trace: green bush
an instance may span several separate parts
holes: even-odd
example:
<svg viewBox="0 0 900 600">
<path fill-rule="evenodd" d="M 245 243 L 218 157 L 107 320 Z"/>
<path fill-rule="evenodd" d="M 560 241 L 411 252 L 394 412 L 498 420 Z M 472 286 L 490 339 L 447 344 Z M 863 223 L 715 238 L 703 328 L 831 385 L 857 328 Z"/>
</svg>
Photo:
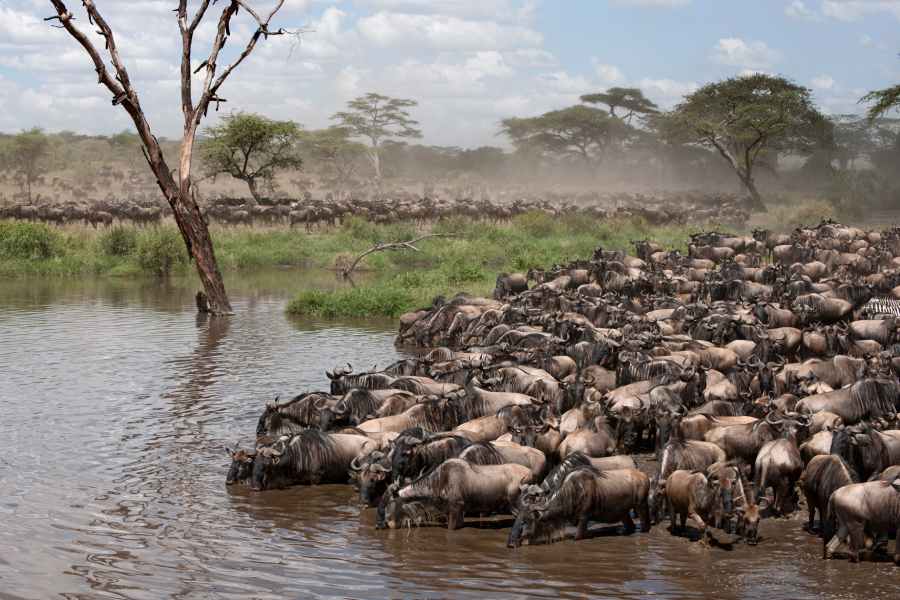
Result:
<svg viewBox="0 0 900 600">
<path fill-rule="evenodd" d="M 287 313 L 299 316 L 314 316 L 327 318 L 377 316 L 395 317 L 409 310 L 415 303 L 415 298 L 409 291 L 389 285 L 379 285 L 375 285 L 334 291 L 314 290 L 304 291 L 287 306 Z"/>
<path fill-rule="evenodd" d="M 98 242 L 102 253 L 107 256 L 123 257 L 133 254 L 137 248 L 138 236 L 136 228 L 117 225 L 107 230 L 100 235 Z"/>
<path fill-rule="evenodd" d="M 63 249 L 62 236 L 59 231 L 43 223 L 34 223 L 19 221 L 1 221 L 0 226 L 0 255 L 7 258 L 39 260 L 52 258 L 62 254 Z"/>
<path fill-rule="evenodd" d="M 185 245 L 179 232 L 173 227 L 159 227 L 142 232 L 138 237 L 136 249 L 137 260 L 142 270 L 163 276 L 169 274 L 176 265 L 184 265 L 187 261 Z"/>
</svg>

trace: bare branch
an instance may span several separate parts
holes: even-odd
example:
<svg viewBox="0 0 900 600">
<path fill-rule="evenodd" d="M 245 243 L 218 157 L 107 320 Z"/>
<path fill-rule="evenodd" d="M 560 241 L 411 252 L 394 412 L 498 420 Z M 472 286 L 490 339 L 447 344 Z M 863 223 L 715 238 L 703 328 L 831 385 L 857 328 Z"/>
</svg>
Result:
<svg viewBox="0 0 900 600">
<path fill-rule="evenodd" d="M 341 269 L 341 273 L 343 277 L 349 277 L 363 259 L 370 254 L 381 251 L 398 250 L 410 250 L 418 252 L 420 251 L 414 244 L 425 239 L 439 237 L 457 237 L 455 233 L 442 234 L 438 233 L 432 233 L 407 241 L 401 241 L 385 243 L 380 242 L 371 248 L 361 254 L 348 266 Z"/>
</svg>

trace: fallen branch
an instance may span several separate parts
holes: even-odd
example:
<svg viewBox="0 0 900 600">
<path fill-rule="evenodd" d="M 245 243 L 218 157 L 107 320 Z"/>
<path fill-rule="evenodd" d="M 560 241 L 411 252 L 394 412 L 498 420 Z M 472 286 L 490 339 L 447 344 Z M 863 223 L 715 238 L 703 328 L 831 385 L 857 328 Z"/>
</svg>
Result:
<svg viewBox="0 0 900 600">
<path fill-rule="evenodd" d="M 439 237 L 457 237 L 455 233 L 442 234 L 438 233 L 434 233 L 421 236 L 412 240 L 406 241 L 389 242 L 387 243 L 379 242 L 374 246 L 361 254 L 348 266 L 342 267 L 341 273 L 344 278 L 349 277 L 363 259 L 370 254 L 381 251 L 396 250 L 412 250 L 417 252 L 421 251 L 414 245 L 425 239 Z"/>
</svg>

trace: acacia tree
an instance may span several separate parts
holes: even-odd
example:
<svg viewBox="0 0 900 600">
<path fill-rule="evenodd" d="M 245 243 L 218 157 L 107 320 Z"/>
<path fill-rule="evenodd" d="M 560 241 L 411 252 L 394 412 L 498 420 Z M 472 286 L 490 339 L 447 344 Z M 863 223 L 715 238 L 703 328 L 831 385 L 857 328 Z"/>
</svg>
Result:
<svg viewBox="0 0 900 600">
<path fill-rule="evenodd" d="M 412 119 L 407 109 L 419 105 L 415 100 L 393 98 L 375 93 L 369 93 L 346 103 L 350 110 L 337 113 L 330 118 L 338 121 L 339 125 L 349 130 L 354 137 L 361 137 L 369 140 L 368 156 L 374 168 L 376 179 L 380 180 L 382 176 L 380 149 L 383 140 L 395 138 L 422 138 L 421 131 L 416 128 L 418 122 Z"/>
<path fill-rule="evenodd" d="M 291 121 L 275 121 L 259 115 L 244 113 L 236 113 L 223 118 L 221 124 L 206 129 L 207 137 L 202 140 L 199 147 L 206 174 L 212 176 L 224 173 L 247 183 L 254 202 L 260 202 L 259 181 L 272 182 L 276 171 L 280 169 L 299 168 L 303 165 L 298 146 L 303 132 L 296 123 Z"/>
<path fill-rule="evenodd" d="M 22 184 L 27 197 L 28 205 L 32 202 L 32 186 L 44 172 L 44 159 L 48 153 L 49 147 L 49 140 L 40 128 L 32 128 L 14 136 L 10 141 L 8 153 L 8 163 L 11 168 L 19 173 L 22 178 Z"/>
<path fill-rule="evenodd" d="M 502 120 L 500 133 L 509 137 L 518 150 L 530 149 L 558 156 L 575 156 L 589 164 L 597 159 L 615 139 L 621 138 L 627 131 L 627 126 L 601 109 L 581 105 L 577 105 L 563 109 L 549 112 L 537 117 L 525 118 L 510 118 Z"/>
<path fill-rule="evenodd" d="M 351 140 L 351 132 L 347 127 L 333 126 L 325 129 L 310 131 L 303 136 L 302 146 L 306 155 L 310 157 L 318 166 L 326 177 L 332 180 L 339 190 L 343 190 L 355 175 L 360 163 L 360 159 L 366 154 L 367 149 L 365 145 Z"/>
<path fill-rule="evenodd" d="M 632 88 L 612 87 L 605 92 L 582 95 L 579 100 L 588 104 L 602 104 L 607 106 L 610 114 L 630 124 L 635 115 L 644 116 L 659 113 L 657 105 L 647 98 L 639 88 Z M 617 108 L 624 109 L 620 115 L 615 112 Z"/>
<path fill-rule="evenodd" d="M 872 104 L 866 114 L 871 122 L 882 116 L 891 110 L 900 108 L 900 85 L 896 85 L 891 87 L 880 90 L 871 91 L 860 99 L 860 102 Z"/>
<path fill-rule="evenodd" d="M 823 138 L 823 126 L 828 122 L 814 107 L 808 89 L 797 85 L 784 78 L 761 74 L 737 77 L 706 85 L 690 95 L 660 122 L 667 137 L 674 140 L 706 146 L 718 152 L 735 172 L 750 196 L 752 210 L 765 210 L 754 179 L 754 169 L 758 164 L 773 164 L 780 152 L 808 153 Z"/>
<path fill-rule="evenodd" d="M 216 314 L 230 314 L 232 310 L 217 262 L 207 226 L 192 193 L 191 172 L 194 146 L 198 128 L 210 105 L 226 101 L 219 94 L 222 85 L 238 66 L 252 53 L 260 39 L 290 33 L 282 29 L 270 30 L 271 21 L 284 5 L 285 0 L 273 1 L 274 7 L 267 13 L 260 12 L 244 0 L 228 0 L 224 2 L 216 23 L 209 53 L 195 70 L 192 64 L 194 36 L 215 0 L 200 0 L 193 15 L 189 15 L 188 0 L 179 0 L 174 11 L 179 29 L 181 46 L 180 95 L 183 118 L 183 129 L 176 180 L 146 117 L 137 93 L 120 54 L 116 36 L 93 0 L 81 0 L 87 22 L 103 40 L 103 55 L 89 35 L 75 24 L 75 16 L 62 0 L 49 0 L 57 14 L 45 20 L 55 21 L 77 41 L 89 56 L 97 73 L 99 84 L 107 88 L 112 96 L 112 104 L 121 106 L 133 120 L 146 159 L 162 192 L 170 206 L 189 253 L 193 258 L 204 289 L 209 310 Z M 231 37 L 233 21 L 242 9 L 253 28 L 251 35 L 232 61 L 220 69 L 218 62 L 221 52 Z M 192 74 L 202 72 L 202 83 L 196 100 L 193 88 Z M 198 302 L 198 307 L 204 310 L 206 302 Z"/>
</svg>

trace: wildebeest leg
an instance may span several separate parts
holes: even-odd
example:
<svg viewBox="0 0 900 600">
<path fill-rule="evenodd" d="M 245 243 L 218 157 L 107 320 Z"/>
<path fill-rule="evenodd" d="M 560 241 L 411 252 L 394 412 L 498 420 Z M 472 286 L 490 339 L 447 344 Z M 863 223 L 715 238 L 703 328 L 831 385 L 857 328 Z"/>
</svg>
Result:
<svg viewBox="0 0 900 600">
<path fill-rule="evenodd" d="M 580 540 L 585 538 L 587 534 L 587 529 L 589 520 L 587 515 L 583 515 L 579 517 L 576 527 L 575 540 Z"/>
<path fill-rule="evenodd" d="M 448 530 L 455 530 L 461 528 L 464 523 L 464 505 L 455 503 L 449 506 L 448 513 Z"/>
<path fill-rule="evenodd" d="M 894 561 L 895 565 L 900 566 L 900 524 L 898 525 L 895 532 L 895 550 Z"/>
<path fill-rule="evenodd" d="M 865 535 L 864 528 L 862 523 L 853 523 L 847 525 L 849 536 L 849 543 L 850 549 L 849 551 L 850 561 L 855 563 L 859 561 L 860 555 L 860 551 L 865 549 Z"/>
<path fill-rule="evenodd" d="M 666 509 L 670 523 L 669 528 L 670 533 L 674 533 L 676 529 L 676 515 L 670 499 L 669 500 L 667 496 L 666 501 Z"/>
<path fill-rule="evenodd" d="M 645 533 L 650 532 L 652 525 L 650 517 L 650 512 L 649 503 L 646 498 L 639 507 L 639 515 L 641 523 L 641 531 Z"/>
<path fill-rule="evenodd" d="M 688 517 L 698 523 L 700 527 L 701 540 L 705 542 L 710 538 L 711 538 L 711 534 L 706 523 L 695 511 L 689 513 Z"/>
<path fill-rule="evenodd" d="M 630 514 L 626 514 L 622 520 L 625 528 L 625 533 L 629 535 L 635 532 L 636 528 L 635 524 Z"/>
</svg>

